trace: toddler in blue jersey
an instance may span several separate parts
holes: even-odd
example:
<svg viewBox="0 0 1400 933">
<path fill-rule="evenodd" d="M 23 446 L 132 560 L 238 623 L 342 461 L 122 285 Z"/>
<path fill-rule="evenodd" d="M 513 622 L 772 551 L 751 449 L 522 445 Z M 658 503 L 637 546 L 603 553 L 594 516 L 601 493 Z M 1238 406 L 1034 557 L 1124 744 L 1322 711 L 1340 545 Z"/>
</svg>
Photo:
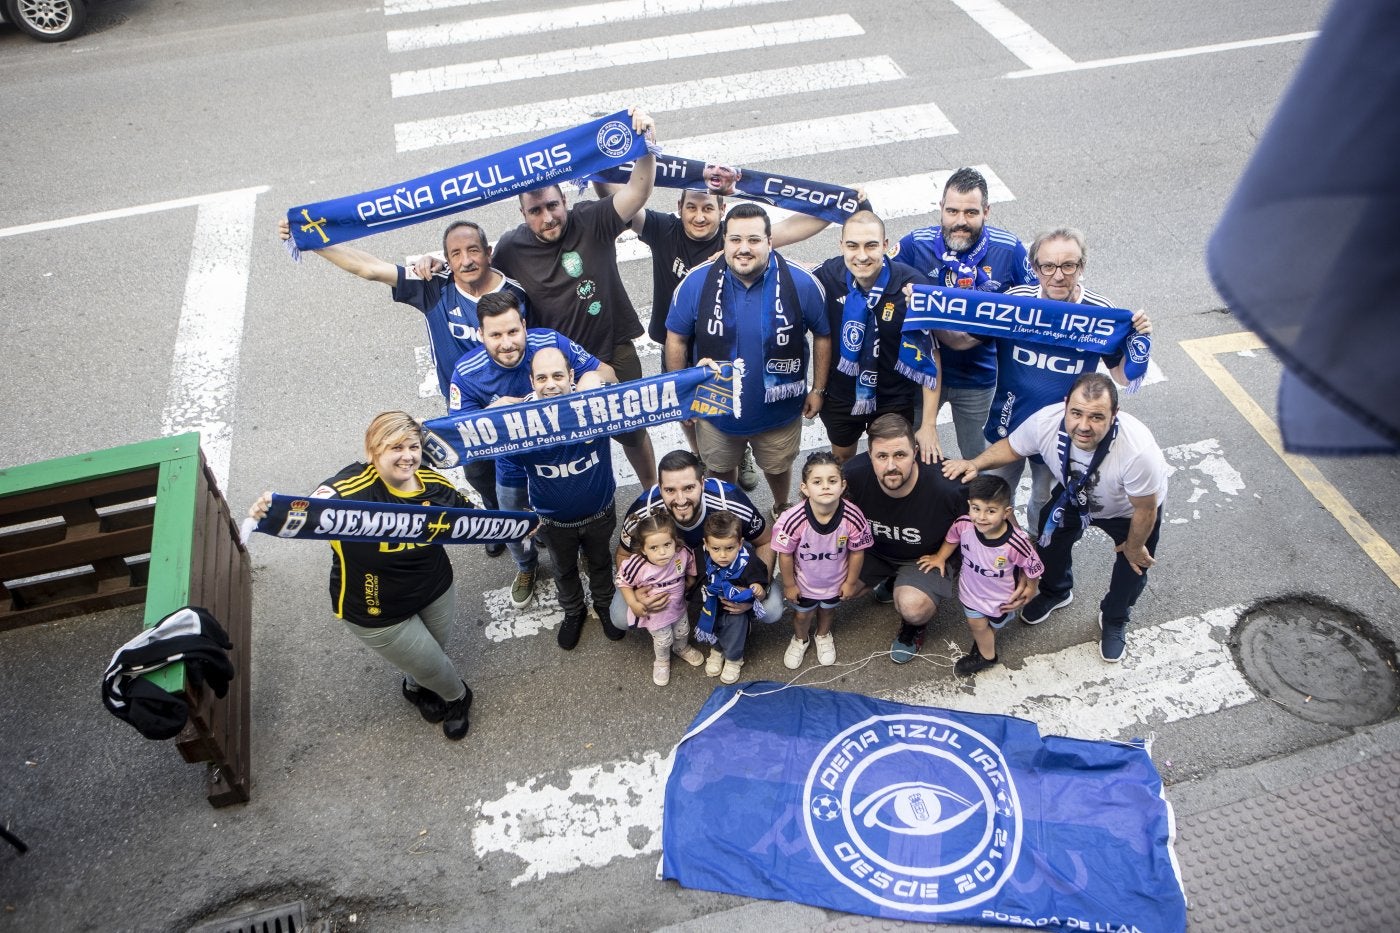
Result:
<svg viewBox="0 0 1400 933">
<path fill-rule="evenodd" d="M 778 558 L 786 602 L 794 611 L 794 635 L 783 657 L 787 669 L 799 669 L 809 644 L 809 633 L 816 644 L 817 661 L 824 666 L 834 665 L 836 658 L 832 628 L 835 606 L 861 589 L 860 574 L 865 550 L 874 543 L 868 522 L 858 507 L 844 497 L 846 486 L 840 465 L 832 454 L 821 450 L 808 456 L 802 469 L 800 489 L 804 500 L 783 513 L 775 523 L 771 544 Z M 817 626 L 812 634 L 813 616 Z"/>
<path fill-rule="evenodd" d="M 653 681 L 658 686 L 664 686 L 670 681 L 670 658 L 673 653 L 693 666 L 698 666 L 704 659 L 700 651 L 689 644 L 689 625 L 686 594 L 698 579 L 693 555 L 680 541 L 675 523 L 669 512 L 661 510 L 648 515 L 638 522 L 632 533 L 632 540 L 638 552 L 625 559 L 618 569 L 616 584 L 626 604 L 629 626 L 646 629 L 652 637 L 654 650 Z M 650 599 L 659 594 L 665 594 L 668 600 L 658 609 L 649 609 L 640 596 L 644 594 Z"/>
<path fill-rule="evenodd" d="M 722 683 L 731 684 L 737 682 L 744 660 L 745 645 L 751 623 L 757 612 L 762 612 L 761 602 L 769 585 L 769 569 L 742 537 L 742 526 L 734 514 L 723 510 L 710 513 L 703 524 L 705 556 L 701 590 L 702 607 L 695 631 L 697 641 L 715 646 L 707 659 L 705 669 L 708 676 L 719 676 Z"/>
</svg>

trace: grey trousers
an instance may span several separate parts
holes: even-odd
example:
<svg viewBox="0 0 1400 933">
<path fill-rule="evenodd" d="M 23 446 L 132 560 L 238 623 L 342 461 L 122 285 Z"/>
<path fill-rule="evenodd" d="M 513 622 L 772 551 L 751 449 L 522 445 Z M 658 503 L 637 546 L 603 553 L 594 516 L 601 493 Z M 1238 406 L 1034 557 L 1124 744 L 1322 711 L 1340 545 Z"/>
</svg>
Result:
<svg viewBox="0 0 1400 933">
<path fill-rule="evenodd" d="M 342 619 L 345 628 L 371 650 L 392 664 L 405 674 L 410 684 L 425 687 L 448 701 L 459 699 L 465 694 L 464 680 L 444 651 L 455 617 L 455 584 L 417 614 L 397 624 L 382 628 L 367 628 Z"/>
</svg>

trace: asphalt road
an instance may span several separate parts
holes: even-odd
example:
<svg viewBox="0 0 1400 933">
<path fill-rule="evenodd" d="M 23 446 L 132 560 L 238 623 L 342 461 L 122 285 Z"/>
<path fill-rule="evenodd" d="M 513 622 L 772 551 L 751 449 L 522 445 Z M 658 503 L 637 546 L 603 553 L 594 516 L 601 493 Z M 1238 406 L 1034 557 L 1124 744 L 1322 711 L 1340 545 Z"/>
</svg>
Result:
<svg viewBox="0 0 1400 933">
<path fill-rule="evenodd" d="M 1124 404 L 1149 425 L 1176 468 L 1158 566 L 1139 605 L 1123 671 L 1098 661 L 1091 597 L 1036 629 L 1019 626 L 1002 638 L 1004 668 L 960 685 L 949 668 L 966 631 L 946 606 L 921 663 L 897 668 L 884 659 L 807 675 L 842 690 L 1028 716 L 1048 731 L 1116 738 L 1155 734 L 1154 756 L 1169 785 L 1325 743 L 1349 731 L 1296 717 L 1239 678 L 1228 646 L 1239 608 L 1286 593 L 1330 601 L 1370 621 L 1379 637 L 1398 640 L 1396 587 L 1181 346 L 1241 331 L 1208 282 L 1204 242 L 1307 42 L 1301 39 L 1013 78 L 1009 73 L 1308 32 L 1322 19 L 1321 2 L 1008 2 L 1043 42 L 944 0 L 842 7 L 813 0 L 702 5 L 697 11 L 570 27 L 559 3 L 481 4 L 392 14 L 378 3 L 110 0 L 94 9 L 94 30 L 70 44 L 45 47 L 1 26 L 0 371 L 0 467 L 97 449 L 204 424 L 236 512 L 263 489 L 306 490 L 357 456 L 362 425 L 386 407 L 438 415 L 442 400 L 421 395 L 418 316 L 313 257 L 293 266 L 273 232 L 286 207 L 411 177 L 530 139 L 534 107 L 563 98 L 604 94 L 616 110 L 638 101 L 656 116 L 662 141 L 933 105 L 957 131 L 910 140 L 897 122 L 836 144 L 819 133 L 778 133 L 758 166 L 841 183 L 887 180 L 904 192 L 921 176 L 970 164 L 989 166 L 1002 191 L 990 219 L 1029 240 L 1037 229 L 1069 222 L 1088 233 L 1090 287 L 1153 316 L 1160 379 Z M 324 547 L 270 540 L 255 541 L 254 802 L 214 812 L 201 800 L 201 774 L 105 715 L 95 703 L 101 668 L 135 623 L 124 613 L 0 634 L 0 812 L 34 847 L 21 859 L 0 848 L 0 929 L 181 929 L 196 920 L 302 898 L 349 929 L 652 929 L 733 907 L 742 901 L 653 881 L 658 840 L 648 807 L 658 765 L 713 686 L 699 672 L 678 668 L 664 690 L 649 683 L 650 645 L 635 637 L 613 646 L 592 626 L 572 655 L 557 649 L 548 612 L 505 618 L 500 600 L 514 569 L 473 549 L 458 551 L 461 636 L 454 647 L 478 696 L 469 738 L 452 745 L 423 725 L 397 695 L 397 677 L 341 633 L 326 609 Z M 691 36 L 686 56 L 581 70 L 551 64 L 558 50 L 843 14 L 858 24 L 857 34 L 756 48 Z M 1400 545 L 1400 486 L 1393 460 L 1318 462 L 1322 475 L 1391 548 Z M 520 120 L 485 139 L 398 151 L 414 121 L 516 106 Z M 391 74 L 503 57 L 507 82 L 394 98 Z M 864 602 L 843 610 L 836 639 L 842 663 L 886 651 L 896 628 L 889 609 Z M 1270 415 L 1278 365 L 1264 350 L 1217 356 Z M 413 30 L 478 18 L 504 30 L 500 39 L 424 49 Z M 744 677 L 783 679 L 781 630 L 756 633 Z M 386 259 L 430 249 L 438 232 L 427 225 L 363 241 Z M 1081 546 L 1081 596 L 1106 586 L 1109 546 L 1102 538 Z M 860 60 L 824 91 L 764 72 Z M 912 205 L 879 203 L 893 239 L 936 218 Z M 626 262 L 623 276 L 640 307 L 650 293 L 647 262 Z M 495 235 L 519 220 L 507 203 L 475 215 Z M 789 253 L 813 261 L 838 251 L 829 231 Z M 518 35 L 500 16 L 538 14 Z"/>
</svg>

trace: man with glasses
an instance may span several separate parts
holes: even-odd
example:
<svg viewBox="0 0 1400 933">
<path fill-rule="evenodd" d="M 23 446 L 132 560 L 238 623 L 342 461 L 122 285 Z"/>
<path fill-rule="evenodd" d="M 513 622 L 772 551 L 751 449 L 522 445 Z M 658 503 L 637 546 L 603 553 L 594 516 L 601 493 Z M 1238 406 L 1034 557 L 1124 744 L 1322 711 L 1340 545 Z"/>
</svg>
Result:
<svg viewBox="0 0 1400 933">
<path fill-rule="evenodd" d="M 987 182 L 982 174 L 973 168 L 960 168 L 947 179 L 940 203 L 940 225 L 917 229 L 905 235 L 888 255 L 928 276 L 937 285 L 1002 293 L 1015 285 L 1036 285 L 1025 246 L 1009 231 L 986 224 L 990 211 Z M 950 405 L 961 458 L 973 458 L 987 446 L 982 436 L 997 378 L 997 356 L 992 347 L 973 342 L 961 349 L 946 344 L 942 350 L 939 376 L 941 401 Z M 917 433 L 921 461 L 931 464 L 940 454 L 936 430 L 936 412 L 924 414 Z"/>
<path fill-rule="evenodd" d="M 994 397 L 984 431 L 986 441 L 993 444 L 1007 437 L 1034 413 L 1047 406 L 1062 404 L 1079 374 L 1094 372 L 1101 360 L 1117 383 L 1127 385 L 1121 349 L 1109 354 L 1080 351 L 1012 338 L 981 338 L 939 332 L 945 347 L 968 347 L 980 342 L 994 344 L 998 370 Z M 1030 263 L 1040 280 L 1040 285 L 1019 285 L 1005 291 L 1009 294 L 1104 307 L 1117 307 L 1111 301 L 1083 287 L 1082 280 L 1087 257 L 1084 235 L 1074 228 L 1060 227 L 1038 235 L 1030 248 Z M 1052 468 L 1036 458 L 1030 460 L 1032 488 L 1027 510 L 1027 526 L 1036 530 L 1042 508 L 1048 502 L 1055 479 Z M 1016 490 L 1028 459 L 1020 455 L 994 470 Z M 1147 315 L 1138 310 L 1131 320 L 1137 334 L 1151 334 L 1151 322 Z"/>
</svg>

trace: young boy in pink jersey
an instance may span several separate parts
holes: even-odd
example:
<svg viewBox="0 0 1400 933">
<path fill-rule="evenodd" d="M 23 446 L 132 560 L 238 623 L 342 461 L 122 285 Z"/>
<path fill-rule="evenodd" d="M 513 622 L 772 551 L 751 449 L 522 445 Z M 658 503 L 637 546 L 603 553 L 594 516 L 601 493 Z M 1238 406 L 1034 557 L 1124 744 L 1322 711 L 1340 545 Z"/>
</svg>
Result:
<svg viewBox="0 0 1400 933">
<path fill-rule="evenodd" d="M 825 667 L 835 663 L 836 655 L 831 630 L 836 606 L 861 588 L 860 575 L 865 550 L 873 544 L 871 529 L 861 510 L 843 497 L 846 485 L 840 466 L 831 453 L 823 451 L 808 455 L 802 470 L 800 490 L 805 500 L 782 514 L 775 523 L 771 544 L 779 559 L 786 603 L 794 609 L 794 635 L 783 657 L 787 669 L 800 668 L 809 643 L 812 617 L 816 616 L 815 642 L 818 662 Z"/>
<path fill-rule="evenodd" d="M 657 686 L 666 686 L 670 675 L 670 655 L 674 653 L 693 666 L 698 666 L 705 659 L 700 651 L 689 644 L 689 625 L 685 592 L 693 586 L 697 578 L 695 561 L 689 549 L 679 543 L 676 525 L 669 512 L 663 509 L 649 514 L 638 523 L 632 534 L 633 543 L 640 545 L 639 552 L 627 558 L 618 569 L 616 582 L 627 606 L 629 625 L 647 630 L 653 639 L 654 654 L 653 681 Z M 669 600 L 659 611 L 649 612 L 637 594 L 640 588 L 651 594 L 665 592 Z"/>
<path fill-rule="evenodd" d="M 955 662 L 955 673 L 970 677 L 998 662 L 995 643 L 995 630 L 1003 627 L 1015 610 L 1007 604 L 1015 591 L 1017 567 L 1032 583 L 1028 597 L 1033 596 L 1044 568 L 1029 537 L 1009 522 L 1012 511 L 1011 490 L 1004 478 L 984 473 L 968 484 L 969 514 L 958 518 L 948 532 L 943 545 L 936 554 L 920 558 L 917 565 L 926 572 L 936 569 L 947 576 L 946 563 L 960 548 L 962 559 L 957 592 L 975 641 L 969 653 Z"/>
</svg>

